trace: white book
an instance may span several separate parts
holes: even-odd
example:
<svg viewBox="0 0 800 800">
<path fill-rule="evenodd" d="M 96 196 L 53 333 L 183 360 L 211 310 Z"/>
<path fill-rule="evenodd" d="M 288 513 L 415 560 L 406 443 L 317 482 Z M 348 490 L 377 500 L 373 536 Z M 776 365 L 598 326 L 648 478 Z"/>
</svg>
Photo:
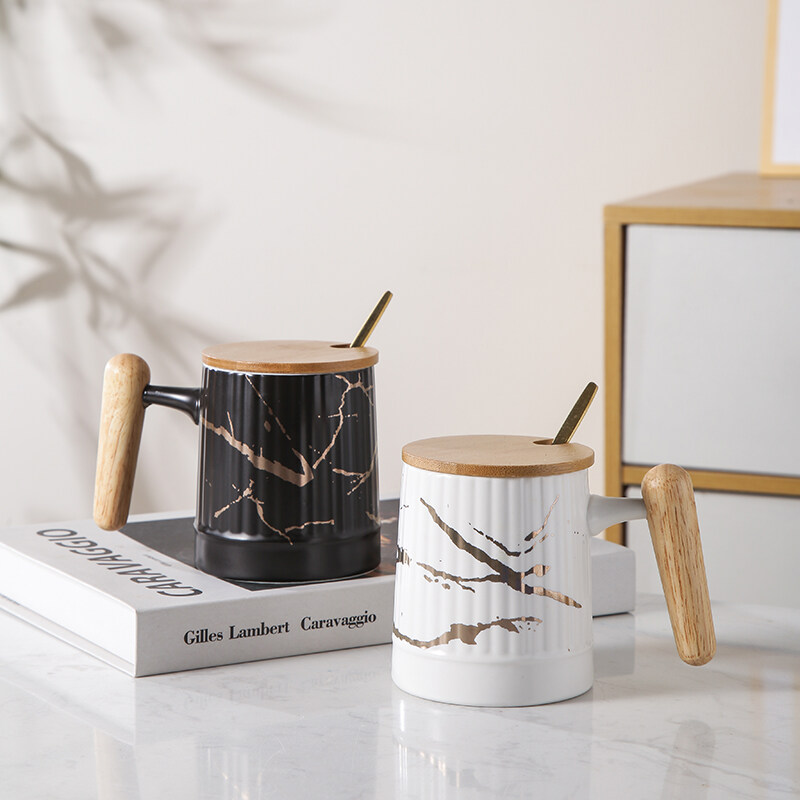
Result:
<svg viewBox="0 0 800 800">
<path fill-rule="evenodd" d="M 21 526 L 0 531 L 0 607 L 134 676 L 139 676 L 391 642 L 398 501 L 381 502 L 381 566 L 367 575 L 337 581 L 292 585 L 243 583 L 220 579 L 195 569 L 193 521 L 187 514 L 134 516 L 122 533 L 103 531 L 90 521 Z M 635 594 L 634 555 L 629 549 L 595 538 L 591 542 L 593 581 L 593 614 L 597 616 L 633 610 Z"/>
</svg>

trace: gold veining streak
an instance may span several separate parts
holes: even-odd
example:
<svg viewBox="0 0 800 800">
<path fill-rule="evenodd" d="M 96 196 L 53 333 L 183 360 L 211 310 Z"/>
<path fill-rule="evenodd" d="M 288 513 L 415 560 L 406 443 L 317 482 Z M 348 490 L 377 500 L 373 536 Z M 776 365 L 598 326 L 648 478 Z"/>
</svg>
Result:
<svg viewBox="0 0 800 800">
<path fill-rule="evenodd" d="M 313 479 L 314 473 L 305 458 L 295 448 L 293 451 L 300 461 L 302 472 L 294 471 L 284 465 L 266 458 L 261 454 L 257 454 L 251 446 L 236 439 L 233 429 L 233 425 L 229 415 L 230 430 L 222 427 L 213 425 L 210 421 L 204 418 L 203 423 L 209 430 L 221 437 L 233 447 L 247 457 L 254 467 L 300 487 L 305 486 Z"/>
<path fill-rule="evenodd" d="M 533 531 L 525 537 L 525 541 L 529 541 L 533 539 L 544 530 L 548 522 L 554 508 L 559 499 L 557 495 L 550 507 L 542 525 L 539 529 Z M 525 551 L 529 553 L 531 548 Z M 540 541 L 544 541 L 544 537 L 540 540 Z"/>
<path fill-rule="evenodd" d="M 333 472 L 344 476 L 353 479 L 354 483 L 347 493 L 348 496 L 354 493 L 370 476 L 374 470 L 377 452 L 377 444 L 373 451 L 371 461 L 367 471 L 363 473 L 349 471 L 339 468 L 332 468 Z"/>
<path fill-rule="evenodd" d="M 335 524 L 334 519 L 314 521 L 308 521 L 304 523 L 287 527 L 285 530 L 281 530 L 272 525 L 266 518 L 264 512 L 264 502 L 255 496 L 253 489 L 255 481 L 251 479 L 248 487 L 244 491 L 240 491 L 234 484 L 232 487 L 235 491 L 239 492 L 239 496 L 223 507 L 214 512 L 214 519 L 218 518 L 232 506 L 246 499 L 254 503 L 259 517 L 266 527 L 275 533 L 287 540 L 290 544 L 295 544 L 288 535 L 288 531 L 300 530 L 313 525 L 331 525 Z"/>
<path fill-rule="evenodd" d="M 453 623 L 448 630 L 436 638 L 429 640 L 422 640 L 414 639 L 400 632 L 397 627 L 393 625 L 393 633 L 399 639 L 413 646 L 425 649 L 446 644 L 452 641 L 457 640 L 469 645 L 475 645 L 477 636 L 482 632 L 493 627 L 499 627 L 513 633 L 519 633 L 520 630 L 515 623 L 533 623 L 540 624 L 542 620 L 532 616 L 523 616 L 509 619 L 499 619 L 489 623 L 480 623 L 473 625 L 458 623 Z"/>
<path fill-rule="evenodd" d="M 530 547 L 523 551 L 513 551 L 506 547 L 503 543 L 486 533 L 473 526 L 472 527 L 474 531 L 491 542 L 508 555 L 512 557 L 518 557 L 524 554 L 530 553 L 538 543 L 544 541 L 547 537 L 546 535 L 537 541 L 534 541 Z M 559 499 L 558 495 L 551 505 L 541 527 L 533 531 L 524 537 L 524 541 L 530 541 L 539 535 L 543 531 L 547 524 L 554 508 Z M 550 568 L 546 566 L 545 571 Z M 537 571 L 537 575 L 542 576 Z"/>
<path fill-rule="evenodd" d="M 251 377 L 246 375 L 246 380 L 267 410 L 267 411 L 273 418 L 279 429 L 288 441 L 291 442 L 291 438 L 286 429 L 269 404 L 255 385 Z M 271 430 L 268 419 L 263 422 L 268 432 Z"/>
<path fill-rule="evenodd" d="M 495 575 L 486 576 L 483 580 L 504 583 L 513 589 L 522 593 L 548 597 L 571 607 L 582 608 L 581 604 L 561 592 L 557 592 L 541 587 L 531 586 L 525 583 L 524 578 L 531 573 L 536 571 L 536 566 L 525 572 L 517 571 L 466 540 L 460 533 L 443 521 L 434 508 L 421 497 L 420 501 L 426 509 L 435 523 L 457 547 L 470 555 L 478 561 L 487 565 L 494 570 Z"/>
<path fill-rule="evenodd" d="M 337 440 L 345 421 L 344 407 L 347 394 L 354 390 L 361 390 L 372 405 L 374 403 L 370 394 L 372 387 L 364 384 L 362 379 L 354 383 L 342 375 L 335 375 L 347 385 L 341 396 L 337 413 L 333 416 L 338 417 L 338 423 L 330 441 L 314 462 L 312 466 L 296 448 L 292 447 L 292 451 L 299 461 L 302 471 L 298 472 L 278 462 L 266 458 L 262 452 L 257 453 L 252 446 L 236 438 L 230 413 L 228 417 L 229 428 L 214 425 L 204 417 L 202 421 L 206 428 L 223 439 L 247 458 L 254 467 L 300 487 L 310 483 L 315 477 L 314 471 L 327 457 Z M 291 438 L 280 420 L 249 378 L 248 382 L 288 441 L 291 442 Z M 355 485 L 351 487 L 350 494 L 368 479 L 374 469 L 375 453 L 373 451 L 373 459 L 367 473 L 344 473 L 340 470 L 334 470 L 353 477 Z"/>
<path fill-rule="evenodd" d="M 338 424 L 330 441 L 313 465 L 314 470 L 326 459 L 328 454 L 335 444 L 344 424 L 345 417 L 344 412 L 344 407 L 347 394 L 354 389 L 360 389 L 365 395 L 370 404 L 374 406 L 370 393 L 372 387 L 365 386 L 361 377 L 357 383 L 350 381 L 343 375 L 338 374 L 334 377 L 345 382 L 346 386 L 341 396 L 337 413 L 331 416 L 338 417 Z"/>
<path fill-rule="evenodd" d="M 513 551 L 506 547 L 503 543 L 484 532 L 474 526 L 471 526 L 474 531 L 485 538 L 500 549 L 507 555 L 514 557 L 518 557 L 522 555 L 521 551 Z"/>
<path fill-rule="evenodd" d="M 494 574 L 476 577 L 461 577 L 438 569 L 428 564 L 419 561 L 415 562 L 404 548 L 397 546 L 397 563 L 410 566 L 414 563 L 431 575 L 451 582 L 463 589 L 475 593 L 475 588 L 466 584 L 471 583 L 490 582 L 499 583 L 504 582 L 500 575 Z M 550 567 L 546 565 L 537 564 L 525 571 L 524 576 L 532 574 L 541 577 L 549 571 Z"/>
<path fill-rule="evenodd" d="M 431 575 L 456 584 L 461 588 L 474 593 L 475 589 L 471 586 L 463 585 L 468 581 L 480 581 L 484 578 L 464 578 L 445 572 L 425 563 L 417 561 L 418 566 L 429 573 Z M 414 562 L 405 549 L 398 545 L 397 554 L 397 563 L 409 566 Z"/>
</svg>

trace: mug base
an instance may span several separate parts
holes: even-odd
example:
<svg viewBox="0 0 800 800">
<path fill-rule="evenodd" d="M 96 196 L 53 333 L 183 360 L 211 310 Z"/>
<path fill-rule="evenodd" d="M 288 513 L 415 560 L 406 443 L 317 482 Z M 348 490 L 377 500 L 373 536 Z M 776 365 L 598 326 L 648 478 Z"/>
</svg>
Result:
<svg viewBox="0 0 800 800">
<path fill-rule="evenodd" d="M 469 661 L 452 659 L 418 653 L 401 643 L 394 641 L 392 651 L 392 679 L 400 689 L 416 696 L 440 702 L 460 705 L 490 707 L 513 707 L 539 705 L 561 701 L 583 694 L 593 686 L 593 656 L 591 647 L 580 653 L 565 656 L 505 661 Z"/>
<path fill-rule="evenodd" d="M 195 529 L 195 562 L 198 569 L 221 578 L 251 582 L 284 583 L 298 583 L 340 579 L 366 573 L 376 568 L 380 562 L 380 530 L 360 536 L 322 542 L 289 544 L 227 538 Z"/>
</svg>

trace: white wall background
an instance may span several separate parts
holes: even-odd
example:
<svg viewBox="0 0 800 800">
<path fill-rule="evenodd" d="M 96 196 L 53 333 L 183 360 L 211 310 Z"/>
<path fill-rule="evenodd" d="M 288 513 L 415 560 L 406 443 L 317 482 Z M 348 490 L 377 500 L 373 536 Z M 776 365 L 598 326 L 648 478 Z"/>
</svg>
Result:
<svg viewBox="0 0 800 800">
<path fill-rule="evenodd" d="M 198 385 L 201 347 L 219 341 L 265 338 L 350 339 L 385 288 L 396 295 L 372 341 L 382 352 L 377 374 L 382 494 L 398 492 L 402 444 L 429 435 L 474 432 L 552 434 L 587 381 L 603 382 L 602 204 L 731 170 L 755 170 L 758 163 L 766 8 L 753 0 L 568 2 L 456 0 L 239 2 L 45 0 L 4 6 L 0 44 L 0 412 L 0 524 L 90 516 L 103 365 L 114 352 L 133 351 L 148 359 L 156 384 Z M 195 494 L 196 430 L 184 415 L 155 407 L 148 410 L 134 500 L 136 512 L 192 508 Z M 598 398 L 578 436 L 603 456 L 602 398 Z M 592 468 L 592 486 L 602 489 L 602 467 Z"/>
</svg>

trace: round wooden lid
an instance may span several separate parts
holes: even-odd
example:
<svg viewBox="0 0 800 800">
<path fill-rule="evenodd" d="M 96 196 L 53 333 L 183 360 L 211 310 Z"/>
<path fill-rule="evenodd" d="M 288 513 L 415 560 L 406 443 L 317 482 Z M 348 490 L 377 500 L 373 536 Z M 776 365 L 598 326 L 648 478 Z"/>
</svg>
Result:
<svg viewBox="0 0 800 800">
<path fill-rule="evenodd" d="M 574 472 L 590 467 L 594 462 L 594 452 L 587 446 L 574 443 L 559 445 L 550 444 L 551 439 L 540 437 L 493 435 L 469 435 L 432 438 L 416 441 L 406 445 L 402 452 L 403 461 L 412 466 L 429 471 L 459 475 L 490 477 L 513 477 L 554 475 Z"/>
<path fill-rule="evenodd" d="M 323 374 L 346 371 L 353 371 L 374 365 L 378 360 L 378 351 L 371 347 L 350 348 L 348 344 L 322 341 L 284 340 L 255 341 L 221 344 L 205 348 L 202 353 L 202 360 L 205 365 L 221 370 L 252 373 L 289 374 Z"/>
</svg>

